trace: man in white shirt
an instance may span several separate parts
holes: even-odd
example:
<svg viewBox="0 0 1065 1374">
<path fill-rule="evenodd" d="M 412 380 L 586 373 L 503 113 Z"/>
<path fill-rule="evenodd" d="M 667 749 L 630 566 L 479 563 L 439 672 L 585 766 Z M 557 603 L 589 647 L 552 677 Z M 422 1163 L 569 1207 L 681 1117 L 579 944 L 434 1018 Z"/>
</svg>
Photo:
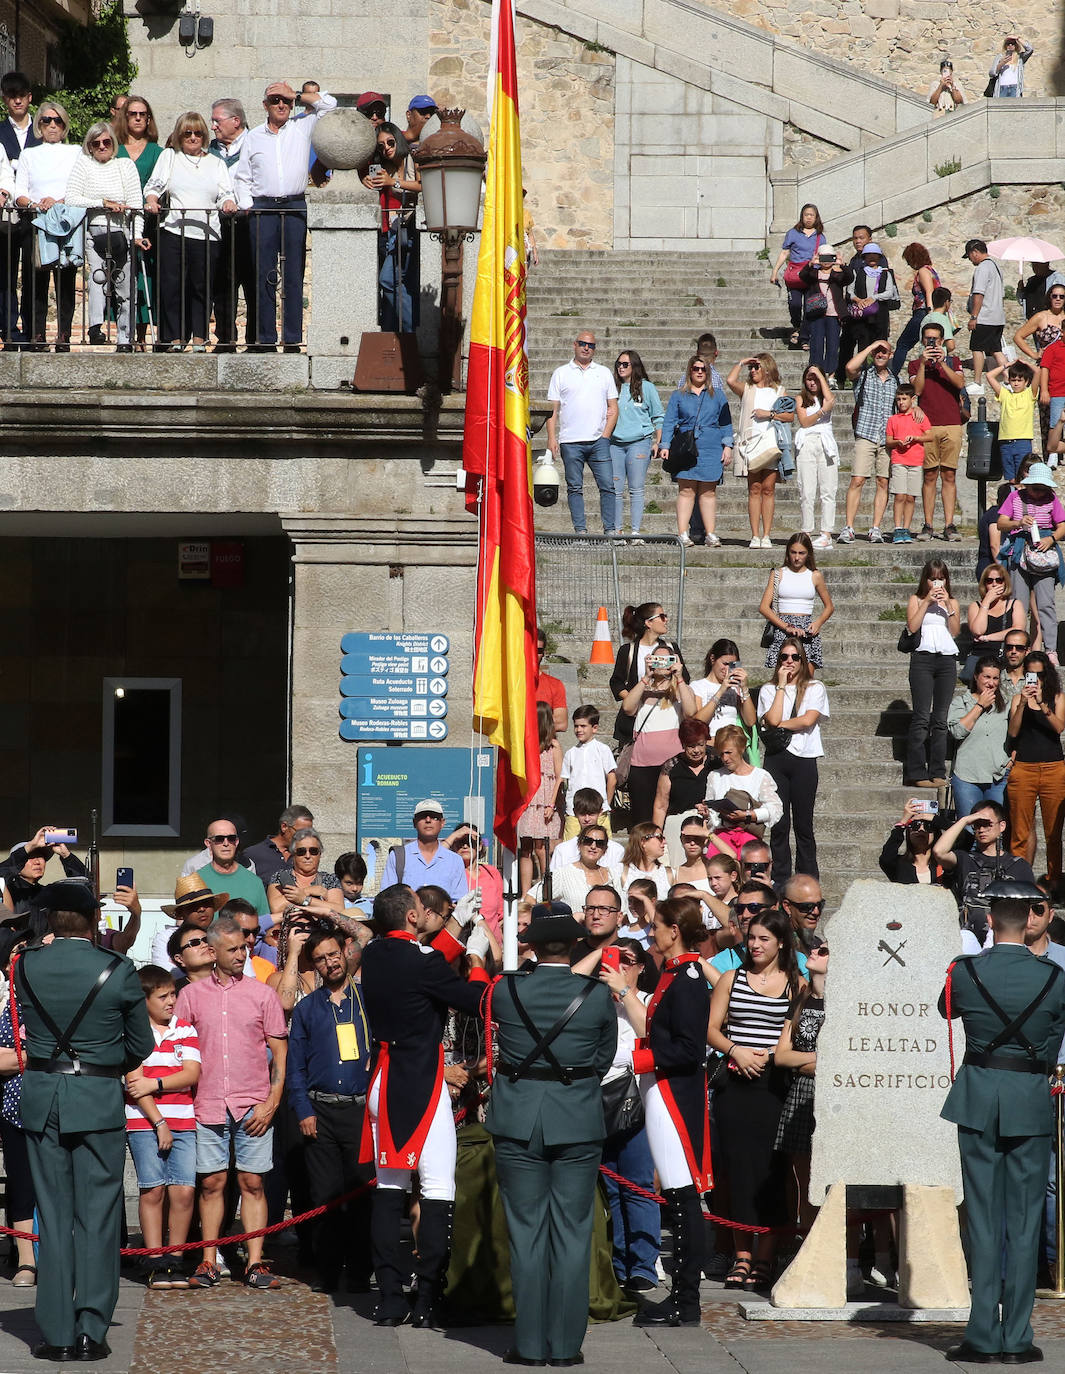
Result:
<svg viewBox="0 0 1065 1374">
<path fill-rule="evenodd" d="M 257 289 L 251 251 L 250 220 L 246 215 L 220 217 L 221 247 L 214 279 L 214 306 L 217 352 L 235 352 L 237 345 L 236 315 L 239 289 L 243 291 L 246 305 L 245 344 L 251 346 L 256 340 Z M 208 151 L 223 160 L 232 173 L 238 164 L 248 133 L 245 110 L 241 102 L 233 97 L 214 100 L 211 109 L 212 138 Z"/>
<path fill-rule="evenodd" d="M 968 328 L 971 335 L 974 381 L 967 389 L 972 395 L 983 392 L 982 378 L 985 356 L 993 353 L 997 366 L 1004 368 L 1008 365 L 1002 349 L 1002 334 L 1005 324 L 1003 275 L 999 264 L 988 254 L 986 242 L 981 239 L 970 239 L 965 246 L 964 255 L 974 267 L 969 306 Z"/>
<path fill-rule="evenodd" d="M 30 317 L 32 273 L 32 216 L 26 214 L 7 236 L 4 265 L 0 270 L 0 340 L 20 341 L 34 332 L 30 327 Z M 34 131 L 31 115 L 31 88 L 27 78 L 21 71 L 8 71 L 0 80 L 0 95 L 8 116 L 0 124 L 0 146 L 15 172 L 22 151 L 42 142 Z M 22 273 L 21 302 L 18 293 L 20 265 Z M 19 327 L 20 308 L 22 320 L 21 331 Z"/>
<path fill-rule="evenodd" d="M 601 515 L 605 534 L 619 534 L 621 517 L 614 491 L 609 439 L 618 419 L 618 393 L 611 370 L 593 361 L 596 344 L 594 331 L 582 329 L 574 343 L 574 359 L 554 371 L 547 393 L 553 408 L 547 422 L 548 446 L 555 457 L 561 456 L 566 478 L 569 509 L 575 532 L 587 534 L 583 490 L 584 466 L 590 467 L 600 493 Z"/>
<path fill-rule="evenodd" d="M 251 222 L 251 247 L 258 292 L 257 334 L 250 351 L 275 352 L 277 340 L 277 280 L 280 275 L 282 290 L 282 338 L 285 352 L 299 352 L 302 335 L 302 307 L 307 227 L 305 195 L 312 135 L 318 119 L 337 106 L 335 98 L 325 92 L 305 92 L 302 102 L 312 110 L 306 119 L 290 120 L 297 94 L 287 82 L 277 81 L 267 87 L 263 103 L 267 121 L 246 135 L 233 179 L 240 208 L 253 211 Z"/>
</svg>

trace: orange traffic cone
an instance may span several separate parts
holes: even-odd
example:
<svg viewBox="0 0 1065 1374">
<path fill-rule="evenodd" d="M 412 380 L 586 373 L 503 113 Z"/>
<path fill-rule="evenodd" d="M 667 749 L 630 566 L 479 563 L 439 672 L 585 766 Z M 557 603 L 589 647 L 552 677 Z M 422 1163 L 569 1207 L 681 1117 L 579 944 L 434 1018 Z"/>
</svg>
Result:
<svg viewBox="0 0 1065 1374">
<path fill-rule="evenodd" d="M 588 663 L 614 665 L 614 653 L 610 636 L 608 617 L 606 607 L 599 606 L 593 642 Z"/>
</svg>

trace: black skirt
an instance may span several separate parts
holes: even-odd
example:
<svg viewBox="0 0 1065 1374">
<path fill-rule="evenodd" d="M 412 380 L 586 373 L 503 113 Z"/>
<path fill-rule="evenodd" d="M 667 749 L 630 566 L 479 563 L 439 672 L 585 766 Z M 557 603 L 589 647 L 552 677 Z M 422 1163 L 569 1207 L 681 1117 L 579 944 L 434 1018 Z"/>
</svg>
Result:
<svg viewBox="0 0 1065 1374">
<path fill-rule="evenodd" d="M 731 1221 L 754 1226 L 781 1226 L 787 1224 L 787 1157 L 775 1147 L 778 1125 L 789 1077 L 787 1071 L 771 1066 L 756 1079 L 748 1079 L 730 1070 L 725 1083 L 715 1095 L 714 1110 L 728 1181 Z"/>
</svg>

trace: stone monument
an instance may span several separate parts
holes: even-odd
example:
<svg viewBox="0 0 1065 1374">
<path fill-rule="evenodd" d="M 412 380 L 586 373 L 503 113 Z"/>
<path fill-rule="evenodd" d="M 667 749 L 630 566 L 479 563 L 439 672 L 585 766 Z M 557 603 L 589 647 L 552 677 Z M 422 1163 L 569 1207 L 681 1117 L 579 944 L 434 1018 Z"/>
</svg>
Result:
<svg viewBox="0 0 1065 1374">
<path fill-rule="evenodd" d="M 831 951 L 825 991 L 826 1016 L 817 1046 L 815 1117 L 809 1201 L 822 1209 L 800 1252 L 773 1290 L 773 1305 L 792 1309 L 845 1307 L 845 1218 L 847 1205 L 899 1209 L 899 1308 L 967 1309 L 967 1280 L 955 1210 L 963 1195 L 956 1129 L 938 1116 L 951 1082 L 947 1023 L 936 1007 L 948 964 L 961 952 L 957 906 L 949 893 L 937 888 L 907 887 L 862 879 L 850 886 L 840 910 L 825 923 L 824 934 Z M 955 1023 L 955 1062 L 964 1054 L 964 1037 Z"/>
</svg>

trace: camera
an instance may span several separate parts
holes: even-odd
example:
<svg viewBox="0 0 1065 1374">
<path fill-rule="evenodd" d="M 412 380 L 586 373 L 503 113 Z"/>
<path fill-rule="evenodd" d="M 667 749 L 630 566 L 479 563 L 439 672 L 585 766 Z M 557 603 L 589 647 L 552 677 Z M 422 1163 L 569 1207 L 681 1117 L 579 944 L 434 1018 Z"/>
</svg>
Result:
<svg viewBox="0 0 1065 1374">
<path fill-rule="evenodd" d="M 545 508 L 553 506 L 558 502 L 560 483 L 559 474 L 549 451 L 545 451 L 533 468 L 533 491 L 535 503 Z"/>
</svg>

